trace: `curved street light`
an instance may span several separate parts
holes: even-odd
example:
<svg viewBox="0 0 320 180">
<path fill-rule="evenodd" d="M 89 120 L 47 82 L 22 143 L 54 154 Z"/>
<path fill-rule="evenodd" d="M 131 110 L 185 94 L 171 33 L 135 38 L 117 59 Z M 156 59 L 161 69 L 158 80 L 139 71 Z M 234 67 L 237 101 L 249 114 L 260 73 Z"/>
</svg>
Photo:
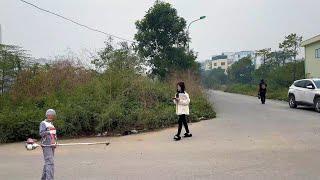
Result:
<svg viewBox="0 0 320 180">
<path fill-rule="evenodd" d="M 197 19 L 196 19 L 189 23 L 187 30 L 187 34 L 189 38 L 189 29 L 191 24 L 195 22 L 206 18 L 206 16 L 202 16 L 200 17 Z M 189 39 L 188 41 L 188 45 L 187 43 L 188 51 L 189 52 L 190 52 L 189 47 Z"/>
</svg>

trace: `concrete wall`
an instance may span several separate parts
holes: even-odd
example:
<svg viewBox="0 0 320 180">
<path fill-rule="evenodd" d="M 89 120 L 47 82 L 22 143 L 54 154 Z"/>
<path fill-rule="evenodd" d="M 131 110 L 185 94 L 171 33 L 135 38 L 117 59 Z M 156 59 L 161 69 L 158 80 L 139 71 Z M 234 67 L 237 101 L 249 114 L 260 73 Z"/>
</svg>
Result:
<svg viewBox="0 0 320 180">
<path fill-rule="evenodd" d="M 227 70 L 229 66 L 228 59 L 220 59 L 216 60 L 213 60 L 212 63 L 212 69 L 218 69 L 219 67 L 225 71 L 225 74 L 227 74 Z"/>
<path fill-rule="evenodd" d="M 320 78 L 320 58 L 316 58 L 315 55 L 315 51 L 316 49 L 320 49 L 320 41 L 317 42 L 306 46 L 305 47 L 305 69 L 306 77 L 309 78 L 313 78 L 315 77 Z"/>
</svg>

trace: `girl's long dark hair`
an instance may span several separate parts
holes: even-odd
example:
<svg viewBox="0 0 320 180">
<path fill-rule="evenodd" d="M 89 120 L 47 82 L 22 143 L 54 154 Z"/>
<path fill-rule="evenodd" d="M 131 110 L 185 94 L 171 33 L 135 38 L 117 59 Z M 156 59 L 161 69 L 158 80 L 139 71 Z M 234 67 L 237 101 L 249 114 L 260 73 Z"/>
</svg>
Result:
<svg viewBox="0 0 320 180">
<path fill-rule="evenodd" d="M 182 82 L 178 82 L 177 85 L 179 85 L 181 89 L 179 92 L 177 88 L 177 91 L 176 96 L 178 99 L 179 93 L 185 93 L 185 83 L 181 81 Z"/>
</svg>

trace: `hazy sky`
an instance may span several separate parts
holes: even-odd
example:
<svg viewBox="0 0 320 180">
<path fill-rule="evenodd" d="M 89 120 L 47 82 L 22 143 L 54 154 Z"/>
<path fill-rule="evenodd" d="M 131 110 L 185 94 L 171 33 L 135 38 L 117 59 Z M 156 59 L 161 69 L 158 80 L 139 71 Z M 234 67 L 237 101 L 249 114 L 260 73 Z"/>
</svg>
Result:
<svg viewBox="0 0 320 180">
<path fill-rule="evenodd" d="M 224 51 L 255 50 L 268 47 L 277 48 L 280 41 L 288 34 L 294 32 L 302 35 L 305 39 L 320 34 L 320 0 L 167 0 L 178 10 L 178 14 L 183 17 L 189 22 L 203 15 L 207 16 L 206 19 L 195 23 L 191 26 L 190 31 L 192 42 L 190 46 L 199 52 L 198 60 L 208 59 L 211 55 L 220 53 Z M 92 50 L 102 48 L 106 36 L 80 27 L 26 5 L 18 0 L 0 0 L 0 23 L 2 27 L 2 38 L 4 44 L 12 44 L 21 46 L 26 49 L 35 57 L 51 57 L 65 52 L 67 48 L 79 53 L 83 48 Z M 45 9 L 49 9 L 87 25 L 128 39 L 132 39 L 136 31 L 134 24 L 136 20 L 143 18 L 145 13 L 153 4 L 154 0 L 27 0 Z"/>
</svg>

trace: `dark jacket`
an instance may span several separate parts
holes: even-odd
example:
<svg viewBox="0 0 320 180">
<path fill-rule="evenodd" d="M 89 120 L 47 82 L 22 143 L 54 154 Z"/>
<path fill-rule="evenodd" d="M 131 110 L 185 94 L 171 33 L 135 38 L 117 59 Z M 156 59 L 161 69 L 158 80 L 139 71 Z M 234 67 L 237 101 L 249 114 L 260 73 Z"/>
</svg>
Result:
<svg viewBox="0 0 320 180">
<path fill-rule="evenodd" d="M 261 82 L 259 85 L 259 92 L 262 93 L 266 93 L 267 91 L 267 84 L 265 82 Z"/>
</svg>

